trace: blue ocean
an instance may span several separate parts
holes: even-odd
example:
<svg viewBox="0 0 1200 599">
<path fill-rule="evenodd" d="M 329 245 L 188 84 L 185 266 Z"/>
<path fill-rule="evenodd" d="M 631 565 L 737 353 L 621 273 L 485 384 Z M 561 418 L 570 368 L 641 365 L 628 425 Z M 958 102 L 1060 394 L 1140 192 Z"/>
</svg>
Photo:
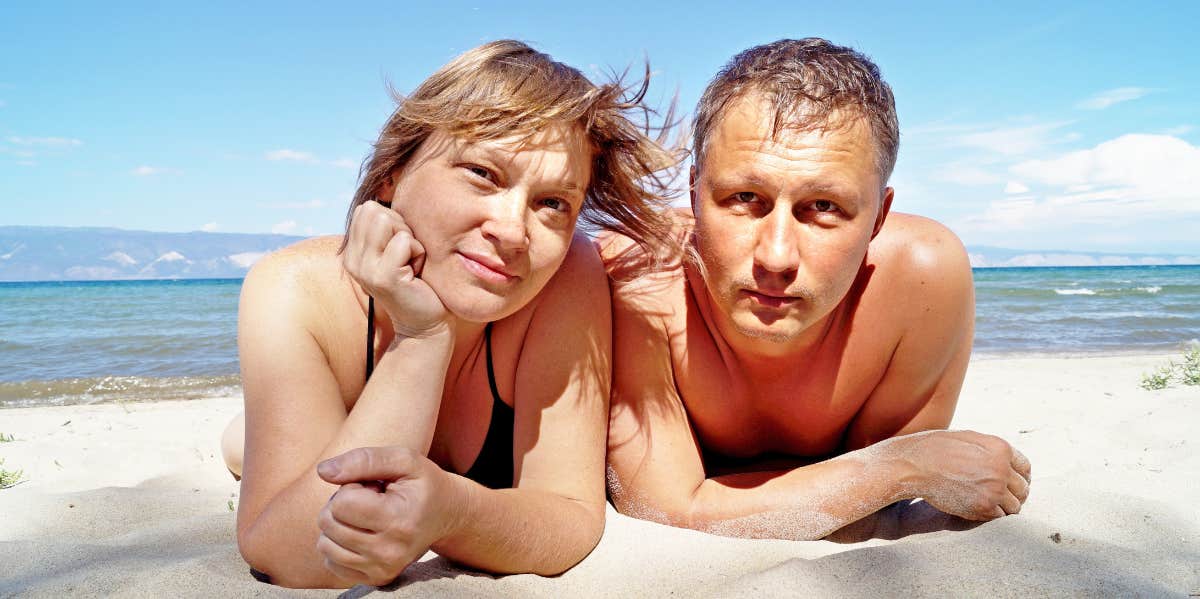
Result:
<svg viewBox="0 0 1200 599">
<path fill-rule="evenodd" d="M 197 398 L 234 395 L 240 392 L 236 343 L 236 315 L 241 279 L 204 280 L 0 283 L 0 407 Z M 975 269 L 976 303 L 975 353 L 983 357 L 1016 354 L 1073 354 L 1158 352 L 1179 351 L 1200 338 L 1200 266 L 1125 266 L 1121 267 L 1019 268 Z"/>
</svg>

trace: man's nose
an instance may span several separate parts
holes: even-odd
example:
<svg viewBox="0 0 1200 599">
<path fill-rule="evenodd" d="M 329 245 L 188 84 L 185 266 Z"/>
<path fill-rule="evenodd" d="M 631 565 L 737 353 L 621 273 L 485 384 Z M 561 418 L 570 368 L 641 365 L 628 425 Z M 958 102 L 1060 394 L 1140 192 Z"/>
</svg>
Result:
<svg viewBox="0 0 1200 599">
<path fill-rule="evenodd" d="M 526 194 L 514 189 L 497 196 L 493 199 L 491 210 L 482 227 L 482 231 L 485 236 L 502 248 L 510 250 L 523 250 L 529 246 L 528 232 L 525 220 L 527 213 L 526 209 L 527 199 Z"/>
<path fill-rule="evenodd" d="M 773 211 L 760 221 L 758 230 L 754 256 L 756 264 L 769 272 L 784 273 L 797 270 L 800 262 L 798 224 L 789 211 L 777 205 Z"/>
</svg>

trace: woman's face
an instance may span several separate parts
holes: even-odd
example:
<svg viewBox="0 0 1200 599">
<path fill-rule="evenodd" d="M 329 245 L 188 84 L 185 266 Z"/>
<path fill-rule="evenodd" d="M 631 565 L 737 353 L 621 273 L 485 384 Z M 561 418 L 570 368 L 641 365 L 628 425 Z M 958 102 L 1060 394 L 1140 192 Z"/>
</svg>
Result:
<svg viewBox="0 0 1200 599">
<path fill-rule="evenodd" d="M 494 321 L 514 313 L 532 300 L 558 269 L 570 245 L 591 176 L 592 153 L 578 128 L 554 125 L 522 143 L 516 138 L 471 143 L 441 132 L 434 133 L 420 147 L 404 169 L 393 174 L 392 183 L 381 190 L 380 196 L 392 198 L 392 208 L 399 212 L 427 253 L 419 276 L 431 286 L 451 313 L 472 323 Z"/>
</svg>

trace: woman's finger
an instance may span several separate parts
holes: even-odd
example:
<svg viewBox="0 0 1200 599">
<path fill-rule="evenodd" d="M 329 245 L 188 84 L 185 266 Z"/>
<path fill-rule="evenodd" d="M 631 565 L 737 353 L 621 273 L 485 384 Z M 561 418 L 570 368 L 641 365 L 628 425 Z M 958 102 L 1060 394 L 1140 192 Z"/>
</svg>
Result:
<svg viewBox="0 0 1200 599">
<path fill-rule="evenodd" d="M 358 571 L 365 575 L 370 562 L 368 558 L 338 544 L 326 535 L 322 534 L 318 537 L 316 548 L 319 554 L 328 562 L 332 562 L 346 568 Z"/>
<path fill-rule="evenodd" d="M 326 505 L 331 517 L 339 523 L 365 531 L 373 532 L 387 529 L 390 517 L 386 507 L 387 497 L 373 488 L 354 483 L 343 486 L 335 496 Z"/>
</svg>

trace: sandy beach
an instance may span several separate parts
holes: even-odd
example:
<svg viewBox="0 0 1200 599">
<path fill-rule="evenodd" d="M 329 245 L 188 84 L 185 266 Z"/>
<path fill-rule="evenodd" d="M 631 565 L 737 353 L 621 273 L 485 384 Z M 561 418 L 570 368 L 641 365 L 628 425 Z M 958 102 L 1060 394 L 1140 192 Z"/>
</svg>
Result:
<svg viewBox="0 0 1200 599">
<path fill-rule="evenodd" d="M 1140 379 L 1172 355 L 1066 358 L 977 358 L 972 362 L 953 427 L 1002 435 L 1033 461 L 1032 493 L 1021 514 L 968 528 L 932 513 L 920 503 L 890 508 L 870 539 L 853 543 L 735 540 L 634 520 L 609 511 L 606 533 L 596 550 L 574 569 L 555 579 L 526 575 L 497 578 L 463 570 L 430 553 L 387 589 L 355 587 L 348 597 L 378 592 L 418 596 L 620 597 L 625 596 L 1029 596 L 1200 596 L 1200 387 L 1175 386 L 1154 392 L 1141 389 Z M 16 439 L 0 444 L 4 470 L 22 470 L 24 482 L 0 492 L 0 596 L 337 596 L 341 591 L 293 591 L 255 582 L 237 552 L 233 535 L 238 486 L 225 471 L 218 450 L 219 432 L 241 408 L 240 396 L 220 399 L 0 410 L 0 432 Z"/>
</svg>

